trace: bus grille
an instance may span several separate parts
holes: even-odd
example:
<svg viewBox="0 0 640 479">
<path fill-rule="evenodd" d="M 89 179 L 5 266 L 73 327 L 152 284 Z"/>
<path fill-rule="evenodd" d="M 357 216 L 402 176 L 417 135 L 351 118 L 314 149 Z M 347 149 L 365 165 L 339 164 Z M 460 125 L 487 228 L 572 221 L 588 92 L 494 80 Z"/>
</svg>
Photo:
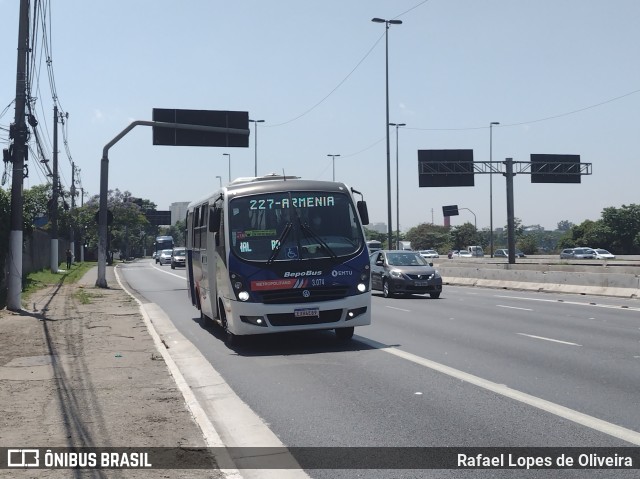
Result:
<svg viewBox="0 0 640 479">
<path fill-rule="evenodd" d="M 326 323 L 331 323 L 339 321 L 342 315 L 342 309 L 332 310 L 320 311 L 320 316 L 316 317 L 312 316 L 308 317 L 295 317 L 294 313 L 281 313 L 267 314 L 267 318 L 272 326 L 289 326 Z"/>
<path fill-rule="evenodd" d="M 347 286 L 336 287 L 314 288 L 304 289 L 300 288 L 296 289 L 277 290 L 273 291 L 265 292 L 260 295 L 263 303 L 268 304 L 277 304 L 300 303 L 325 301 L 341 299 L 347 296 L 348 288 Z M 307 290 L 310 294 L 306 298 L 303 292 Z"/>
</svg>

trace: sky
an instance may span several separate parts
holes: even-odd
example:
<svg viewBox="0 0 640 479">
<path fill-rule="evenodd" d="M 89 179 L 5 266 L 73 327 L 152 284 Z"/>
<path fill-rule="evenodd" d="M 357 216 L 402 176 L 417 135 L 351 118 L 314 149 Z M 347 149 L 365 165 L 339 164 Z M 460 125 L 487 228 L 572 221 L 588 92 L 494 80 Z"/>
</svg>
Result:
<svg viewBox="0 0 640 479">
<path fill-rule="evenodd" d="M 579 184 L 531 184 L 529 175 L 519 173 L 514 180 L 515 215 L 526 225 L 540 225 L 552 231 L 560 221 L 580 222 L 599 219 L 604 208 L 639 203 L 640 109 L 640 2 L 636 0 L 537 0 L 533 2 L 506 0 L 325 0 L 321 2 L 239 0 L 234 2 L 215 0 L 112 0 L 108 1 L 62 0 L 45 4 L 48 43 L 56 96 L 67 117 L 65 124 L 66 147 L 59 146 L 61 179 L 67 189 L 71 183 L 71 161 L 79 168 L 81 185 L 89 196 L 99 194 L 102 148 L 134 120 L 151 120 L 153 108 L 248 111 L 250 119 L 265 120 L 258 125 L 257 152 L 258 174 L 284 173 L 308 179 L 333 180 L 342 181 L 364 194 L 372 223 L 388 222 L 384 24 L 371 22 L 372 17 L 402 20 L 388 30 L 389 90 L 389 122 L 407 124 L 398 130 L 390 128 L 392 224 L 397 227 L 396 208 L 402 232 L 421 223 L 443 224 L 442 205 L 457 205 L 462 211 L 450 224 L 476 223 L 478 228 L 489 227 L 492 199 L 494 228 L 506 225 L 506 186 L 504 176 L 493 175 L 491 196 L 489 175 L 476 175 L 474 187 L 426 188 L 418 187 L 418 149 L 473 149 L 474 161 L 529 161 L 531 154 L 575 154 L 592 167 Z M 211 192 L 230 177 L 253 176 L 256 138 L 253 123 L 248 148 L 216 148 L 153 146 L 151 128 L 139 125 L 109 150 L 109 186 L 155 202 L 159 210 L 168 210 L 171 203 L 195 200 Z M 14 121 L 19 0 L 0 0 L 0 116 L 0 146 L 7 148 L 9 124 Z M 49 152 L 53 151 L 53 103 L 45 51 L 40 45 L 36 54 L 35 111 Z M 25 188 L 48 181 L 32 156 Z"/>
</svg>

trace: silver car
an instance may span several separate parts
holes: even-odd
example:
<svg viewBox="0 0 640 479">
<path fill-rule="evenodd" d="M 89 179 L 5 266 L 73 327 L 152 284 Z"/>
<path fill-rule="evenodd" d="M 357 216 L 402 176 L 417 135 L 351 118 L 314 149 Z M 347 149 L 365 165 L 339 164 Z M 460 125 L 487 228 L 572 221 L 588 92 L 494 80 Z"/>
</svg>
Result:
<svg viewBox="0 0 640 479">
<path fill-rule="evenodd" d="M 158 262 L 161 266 L 166 264 L 170 264 L 171 262 L 171 258 L 173 250 L 171 249 L 164 249 L 166 250 L 162 250 L 157 258 Z"/>
<path fill-rule="evenodd" d="M 560 259 L 595 259 L 596 253 L 593 249 L 589 248 L 581 247 L 583 248 L 576 248 L 564 249 L 560 254 Z"/>
</svg>

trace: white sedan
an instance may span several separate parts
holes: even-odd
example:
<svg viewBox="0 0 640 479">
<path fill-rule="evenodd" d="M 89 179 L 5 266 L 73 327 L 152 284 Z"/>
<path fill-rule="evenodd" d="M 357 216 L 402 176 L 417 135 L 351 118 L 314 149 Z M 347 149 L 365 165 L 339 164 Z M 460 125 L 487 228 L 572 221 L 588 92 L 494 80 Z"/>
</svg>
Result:
<svg viewBox="0 0 640 479">
<path fill-rule="evenodd" d="M 420 250 L 419 253 L 421 256 L 428 259 L 429 258 L 439 258 L 439 255 L 437 251 L 433 250 Z"/>
<path fill-rule="evenodd" d="M 595 258 L 598 259 L 615 259 L 615 255 L 604 249 L 596 248 L 594 248 L 595 254 Z"/>
<path fill-rule="evenodd" d="M 457 251 L 454 251 L 452 255 L 452 258 L 472 258 L 474 257 L 469 251 L 465 250 L 461 250 Z"/>
</svg>

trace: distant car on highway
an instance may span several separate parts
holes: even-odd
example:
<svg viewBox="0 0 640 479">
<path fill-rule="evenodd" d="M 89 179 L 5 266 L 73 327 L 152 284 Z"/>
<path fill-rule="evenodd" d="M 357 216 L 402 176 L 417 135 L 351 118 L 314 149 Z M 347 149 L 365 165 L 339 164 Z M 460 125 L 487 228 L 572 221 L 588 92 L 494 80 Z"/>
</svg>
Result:
<svg viewBox="0 0 640 479">
<path fill-rule="evenodd" d="M 474 257 L 469 251 L 465 250 L 453 250 L 450 256 L 453 260 L 453 258 L 472 258 Z"/>
<path fill-rule="evenodd" d="M 494 257 L 508 257 L 508 249 L 499 249 L 494 251 Z M 516 248 L 515 252 L 515 256 L 518 257 L 522 258 L 526 257 L 524 253 Z"/>
<path fill-rule="evenodd" d="M 433 250 L 418 250 L 419 254 L 423 257 L 428 259 L 435 258 L 439 258 L 439 255 L 437 251 Z"/>
<path fill-rule="evenodd" d="M 175 269 L 176 266 L 180 266 L 185 267 L 186 263 L 186 247 L 177 247 L 173 249 L 170 262 L 171 264 L 171 269 Z"/>
<path fill-rule="evenodd" d="M 160 252 L 156 259 L 161 266 L 166 264 L 170 264 L 171 262 L 171 258 L 173 250 L 171 249 L 165 249 Z"/>
<path fill-rule="evenodd" d="M 594 250 L 596 259 L 615 259 L 615 255 L 614 255 L 607 250 L 599 248 L 595 248 Z"/>
<path fill-rule="evenodd" d="M 432 299 L 439 298 L 442 291 L 442 278 L 437 270 L 430 265 L 427 259 L 423 258 L 417 251 L 393 250 L 380 250 L 370 255 L 371 277 L 371 290 L 381 290 L 385 299 L 396 294 L 429 294 Z"/>
<path fill-rule="evenodd" d="M 577 248 L 571 248 L 562 250 L 560 254 L 560 259 L 595 259 L 596 254 L 594 250 L 590 248 L 582 247 Z"/>
</svg>

